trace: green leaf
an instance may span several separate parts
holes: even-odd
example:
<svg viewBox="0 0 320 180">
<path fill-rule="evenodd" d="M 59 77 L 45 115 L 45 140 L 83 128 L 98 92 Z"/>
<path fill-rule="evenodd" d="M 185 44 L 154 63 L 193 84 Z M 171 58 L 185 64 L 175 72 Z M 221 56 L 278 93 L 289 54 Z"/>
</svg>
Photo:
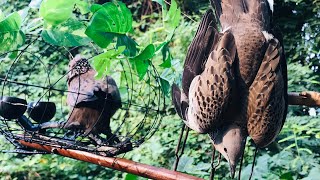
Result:
<svg viewBox="0 0 320 180">
<path fill-rule="evenodd" d="M 291 172 L 286 172 L 288 173 L 285 173 L 280 176 L 280 180 L 293 180 L 293 177 Z"/>
<path fill-rule="evenodd" d="M 130 59 L 134 61 L 137 60 L 147 60 L 153 58 L 155 54 L 155 46 L 153 44 L 149 44 L 139 55 L 133 58 Z"/>
<path fill-rule="evenodd" d="M 114 33 L 101 32 L 97 31 L 92 27 L 88 27 L 85 32 L 85 34 L 93 40 L 96 44 L 102 48 L 106 48 L 113 40 L 116 36 L 116 34 Z"/>
<path fill-rule="evenodd" d="M 156 47 L 156 52 L 160 51 L 158 50 L 162 50 L 162 49 L 165 45 L 169 43 L 170 42 L 164 41 L 166 42 L 162 42 L 159 46 Z"/>
<path fill-rule="evenodd" d="M 103 8 L 103 6 L 99 4 L 93 4 L 92 6 L 91 4 L 90 10 L 92 13 L 96 13 L 99 9 Z"/>
<path fill-rule="evenodd" d="M 116 47 L 122 46 L 126 46 L 126 48 L 124 52 L 123 52 L 125 56 L 129 57 L 133 57 L 136 56 L 137 50 L 136 45 L 137 47 L 137 43 L 134 40 L 129 37 L 125 35 L 117 35 L 117 43 Z"/>
<path fill-rule="evenodd" d="M 16 58 L 18 55 L 18 51 L 14 51 L 10 53 L 9 53 L 8 57 L 12 60 Z"/>
<path fill-rule="evenodd" d="M 194 158 L 188 156 L 184 154 L 183 154 L 180 160 L 177 170 L 182 172 L 186 172 L 187 170 L 192 169 L 193 165 L 192 165 L 194 161 Z"/>
<path fill-rule="evenodd" d="M 24 44 L 25 40 L 25 36 L 23 32 L 20 29 L 21 23 L 21 19 L 20 15 L 16 12 L 14 12 L 5 18 L 5 19 L 0 22 L 0 52 L 8 51 L 11 50 L 16 49 Z"/>
<path fill-rule="evenodd" d="M 163 46 L 161 51 L 162 53 L 163 59 L 163 63 L 159 65 L 161 66 L 159 67 L 167 68 L 169 68 L 173 65 L 171 63 L 172 57 L 170 53 L 169 47 L 168 44 L 169 46 L 169 41 L 167 41 Z"/>
<path fill-rule="evenodd" d="M 166 96 L 169 94 L 171 87 L 169 82 L 167 82 L 169 81 L 161 77 L 160 78 L 161 88 L 163 92 Z"/>
<path fill-rule="evenodd" d="M 79 10 L 81 14 L 86 14 L 90 12 L 89 3 L 85 0 L 77 0 L 76 2 L 76 6 Z"/>
<path fill-rule="evenodd" d="M 131 61 L 133 64 L 138 74 L 139 78 L 139 80 L 142 80 L 147 72 L 148 70 L 149 64 L 149 60 L 144 60 L 138 59 L 140 60 Z"/>
<path fill-rule="evenodd" d="M 125 179 L 126 180 L 138 180 L 138 176 L 133 174 L 128 174 L 130 173 L 126 174 Z"/>
<path fill-rule="evenodd" d="M 77 46 L 86 45 L 90 43 L 92 41 L 84 34 L 85 28 L 85 26 L 80 22 L 75 19 L 69 18 L 71 19 L 69 19 L 63 23 L 50 29 L 47 29 L 43 30 L 41 34 L 43 39 L 47 42 L 54 45 L 61 46 L 71 47 L 72 46 Z"/>
<path fill-rule="evenodd" d="M 179 9 L 175 0 L 172 0 L 171 3 L 171 5 L 168 12 L 167 13 L 164 19 L 164 20 L 166 27 L 168 27 L 172 29 L 175 29 L 179 24 L 181 17 L 181 10 Z"/>
<path fill-rule="evenodd" d="M 89 23 L 87 29 L 85 33 L 100 47 L 105 48 L 111 43 L 116 34 L 125 34 L 132 29 L 132 21 L 133 23 L 132 15 L 130 11 L 123 2 L 109 2 L 102 5 L 92 5 L 91 10 L 94 14 Z"/>
<path fill-rule="evenodd" d="M 57 25 L 65 21 L 71 17 L 74 7 L 76 0 L 43 0 L 40 6 L 40 16 L 43 17 L 46 22 L 52 25 Z"/>
<path fill-rule="evenodd" d="M 167 60 L 166 60 L 161 64 L 158 66 L 165 68 L 170 68 L 172 66 L 171 61 L 172 60 L 171 56 L 168 56 Z"/>
<path fill-rule="evenodd" d="M 99 79 L 106 75 L 106 74 L 110 74 L 108 72 L 110 71 L 111 67 L 111 60 L 115 58 L 119 55 L 125 50 L 125 46 L 122 46 L 117 49 L 109 50 L 106 52 L 98 55 L 92 58 L 93 60 L 93 66 L 96 71 L 97 71 L 96 78 Z"/>
<path fill-rule="evenodd" d="M 0 33 L 3 33 L 15 31 L 19 31 L 20 29 L 21 23 L 22 21 L 20 15 L 16 12 L 13 13 L 8 16 L 2 21 L 0 23 Z"/>
<path fill-rule="evenodd" d="M 155 47 L 153 44 L 149 44 L 139 55 L 135 57 L 130 59 L 130 61 L 133 65 L 137 72 L 140 80 L 142 80 L 147 72 L 149 66 L 150 60 L 155 54 Z"/>
</svg>

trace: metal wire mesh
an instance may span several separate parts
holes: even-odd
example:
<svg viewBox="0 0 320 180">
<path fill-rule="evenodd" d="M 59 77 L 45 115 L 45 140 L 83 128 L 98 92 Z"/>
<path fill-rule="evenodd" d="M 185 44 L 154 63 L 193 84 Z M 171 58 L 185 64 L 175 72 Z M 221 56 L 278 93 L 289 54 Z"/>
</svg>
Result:
<svg viewBox="0 0 320 180">
<path fill-rule="evenodd" d="M 151 137 L 156 131 L 160 123 L 162 118 L 161 114 L 164 108 L 165 102 L 165 98 L 162 93 L 159 75 L 156 69 L 150 62 L 149 69 L 145 77 L 141 81 L 128 59 L 120 59 L 112 62 L 113 71 L 108 75 L 115 79 L 121 95 L 122 107 L 112 116 L 110 125 L 113 134 L 119 138 L 120 142 L 108 147 L 108 141 L 112 138 L 100 137 L 107 140 L 104 144 L 94 144 L 87 135 L 79 134 L 72 140 L 65 135 L 71 131 L 63 128 L 55 128 L 43 130 L 31 130 L 36 127 L 45 122 L 41 119 L 36 121 L 31 114 L 33 110 L 30 111 L 31 102 L 37 105 L 41 103 L 54 104 L 55 108 L 50 109 L 45 105 L 44 112 L 37 113 L 41 118 L 51 113 L 55 116 L 49 121 L 68 121 L 69 116 L 73 109 L 67 105 L 66 98 L 68 93 L 75 93 L 79 96 L 80 92 L 73 92 L 67 89 L 66 77 L 69 71 L 68 66 L 70 51 L 65 48 L 57 47 L 53 46 L 42 41 L 40 37 L 27 36 L 27 44 L 20 48 L 0 55 L 0 97 L 1 95 L 0 103 L 3 105 L 10 105 L 13 114 L 18 113 L 17 108 L 28 109 L 23 113 L 25 118 L 18 117 L 12 118 L 4 117 L 0 117 L 0 133 L 5 136 L 8 141 L 17 146 L 18 146 L 17 140 L 22 140 L 30 142 L 57 147 L 82 150 L 107 156 L 111 156 L 127 152 L 138 146 Z M 6 97 L 18 98 L 28 103 L 22 103 L 12 102 L 3 100 Z M 98 54 L 93 45 L 86 48 L 92 53 Z M 39 48 L 35 48 L 34 43 L 38 43 Z M 80 88 L 84 84 L 79 84 Z"/>
</svg>

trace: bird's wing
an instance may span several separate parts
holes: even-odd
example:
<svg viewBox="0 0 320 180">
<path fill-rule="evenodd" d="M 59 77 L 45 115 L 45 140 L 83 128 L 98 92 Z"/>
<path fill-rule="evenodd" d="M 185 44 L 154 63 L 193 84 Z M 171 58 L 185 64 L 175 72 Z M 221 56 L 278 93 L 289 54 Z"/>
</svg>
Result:
<svg viewBox="0 0 320 180">
<path fill-rule="evenodd" d="M 187 98 L 191 82 L 195 76 L 201 74 L 204 68 L 204 65 L 210 53 L 213 49 L 213 45 L 218 41 L 218 34 L 216 30 L 215 31 L 216 24 L 212 10 L 208 10 L 203 17 L 200 23 L 195 36 L 193 40 L 188 49 L 188 50 L 184 66 L 182 81 L 182 93 L 178 86 L 174 84 L 172 87 L 172 101 L 177 112 L 182 119 L 185 119 L 184 115 L 187 107 L 188 107 L 188 98 Z"/>
<path fill-rule="evenodd" d="M 106 97 L 103 97 L 107 99 L 109 103 L 112 103 L 113 107 L 111 108 L 117 109 L 121 107 L 121 98 L 119 89 L 115 81 L 111 76 L 106 76 L 105 79 L 98 81 L 97 80 L 96 86 L 94 90 L 96 92 L 101 91 L 105 93 L 106 93 Z"/>
<path fill-rule="evenodd" d="M 247 126 L 249 134 L 252 138 L 257 146 L 261 148 L 266 146 L 274 140 L 281 129 L 286 106 L 285 103 L 284 82 L 284 78 L 282 72 L 282 62 L 280 62 L 282 59 L 282 47 L 277 39 L 274 38 L 269 41 L 269 45 L 267 49 L 263 60 L 256 77 L 254 81 L 249 90 L 248 107 L 248 122 Z"/>
<path fill-rule="evenodd" d="M 95 71 L 93 70 L 89 70 L 88 72 L 77 76 L 73 78 L 72 79 L 68 84 L 67 104 L 72 107 L 77 105 L 82 102 L 88 102 L 97 100 L 97 98 L 94 93 L 94 89 L 96 88 L 96 80 L 94 79 Z"/>
<path fill-rule="evenodd" d="M 95 101 L 99 99 L 108 99 L 110 104 L 110 102 L 115 102 L 114 104 L 117 109 L 121 107 L 121 99 L 119 90 L 116 83 L 112 77 L 108 76 L 101 80 L 96 80 L 94 76 L 96 72 L 92 69 L 85 73 L 73 78 L 69 83 L 68 85 L 68 89 L 67 102 L 69 106 L 81 106 L 81 104 L 86 104 L 87 102 L 91 102 Z"/>
<path fill-rule="evenodd" d="M 178 86 L 174 83 L 172 86 L 171 91 L 172 102 L 178 115 L 179 115 L 181 119 L 184 119 L 184 115 L 182 114 L 181 101 L 181 91 Z"/>
<path fill-rule="evenodd" d="M 278 27 L 274 27 L 272 30 L 272 32 L 274 35 L 276 39 L 278 39 L 282 49 L 281 53 L 280 51 L 281 56 L 280 60 L 281 64 L 281 69 L 284 86 L 284 90 L 283 88 L 284 93 L 285 105 L 285 110 L 284 115 L 282 119 L 282 124 L 281 129 L 283 126 L 287 115 L 288 105 L 288 85 L 287 68 L 287 63 L 285 55 L 283 41 L 283 37 L 279 28 Z"/>
<path fill-rule="evenodd" d="M 207 133 L 218 127 L 223 121 L 222 115 L 226 110 L 230 102 L 231 91 L 234 86 L 234 74 L 232 66 L 235 58 L 236 52 L 236 48 L 234 36 L 229 32 L 225 32 L 220 39 L 214 51 L 210 55 L 206 63 L 204 71 L 199 75 L 194 78 L 190 86 L 189 95 L 189 105 L 187 117 L 187 125 L 191 128 L 201 133 Z"/>
<path fill-rule="evenodd" d="M 213 46 L 217 43 L 218 39 L 218 34 L 216 28 L 216 24 L 212 10 L 208 10 L 203 17 L 198 28 L 195 36 L 188 49 L 184 65 L 184 69 L 182 79 L 182 90 L 184 94 L 188 95 L 190 85 L 195 76 L 199 75 L 203 72 L 205 63 L 210 54 L 213 49 Z"/>
</svg>

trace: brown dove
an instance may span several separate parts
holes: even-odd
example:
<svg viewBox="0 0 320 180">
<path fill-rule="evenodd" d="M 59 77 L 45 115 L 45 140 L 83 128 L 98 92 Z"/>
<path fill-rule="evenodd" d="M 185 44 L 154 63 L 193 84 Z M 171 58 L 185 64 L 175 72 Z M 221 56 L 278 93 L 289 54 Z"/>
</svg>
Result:
<svg viewBox="0 0 320 180">
<path fill-rule="evenodd" d="M 283 39 L 273 32 L 272 22 L 273 0 L 223 0 L 220 2 L 216 0 L 213 3 L 217 9 L 223 31 L 227 29 L 234 35 L 237 51 L 239 61 L 236 70 L 238 87 L 239 87 L 240 104 L 242 108 L 240 115 L 247 123 L 247 129 L 250 136 L 253 140 L 258 148 L 262 148 L 268 145 L 275 139 L 282 127 L 286 117 L 287 105 L 287 78 L 286 61 L 284 55 L 283 48 L 279 41 Z"/>
<path fill-rule="evenodd" d="M 110 123 L 110 119 L 121 106 L 121 97 L 116 83 L 112 77 L 107 76 L 101 80 L 94 79 L 96 72 L 90 65 L 87 59 L 81 58 L 81 56 L 77 54 L 69 63 L 69 71 L 67 79 L 68 88 L 67 103 L 71 108 L 71 112 L 67 121 L 62 123 L 55 123 L 43 124 L 42 128 L 49 128 L 59 127 L 78 131 L 82 131 L 98 144 L 105 143 L 99 136 L 99 134 L 106 134 L 108 141 L 112 144 L 115 142 L 119 142 L 118 138 L 111 133 Z"/>
<path fill-rule="evenodd" d="M 218 151 L 222 153 L 229 162 L 231 171 L 234 172 L 235 166 L 242 154 L 246 135 L 245 127 L 246 123 L 237 122 L 238 119 L 232 116 L 238 113 L 235 106 L 239 100 L 235 93 L 237 89 L 234 72 L 236 56 L 236 49 L 234 36 L 228 31 L 220 33 L 217 32 L 217 23 L 215 22 L 213 13 L 210 9 L 202 18 L 194 39 L 189 47 L 188 52 L 184 66 L 184 70 L 182 80 L 182 93 L 177 85 L 173 84 L 172 89 L 172 96 L 176 111 L 184 121 L 187 126 L 199 133 L 207 133 L 211 137 L 214 146 Z M 228 148 L 228 154 L 225 152 Z"/>
<path fill-rule="evenodd" d="M 182 80 L 182 93 L 175 84 L 172 88 L 172 94 L 173 102 L 177 111 L 187 126 L 200 133 L 208 133 L 212 139 L 214 147 L 228 160 L 233 178 L 236 166 L 244 150 L 247 135 L 251 136 L 257 146 L 261 148 L 271 143 L 282 128 L 286 115 L 287 103 L 286 64 L 282 47 L 277 39 L 271 33 L 271 7 L 266 0 L 216 0 L 210 3 L 215 7 L 222 29 L 221 34 L 211 28 L 218 29 L 212 13 L 208 11 L 200 23 L 197 33 L 188 50 Z"/>
</svg>

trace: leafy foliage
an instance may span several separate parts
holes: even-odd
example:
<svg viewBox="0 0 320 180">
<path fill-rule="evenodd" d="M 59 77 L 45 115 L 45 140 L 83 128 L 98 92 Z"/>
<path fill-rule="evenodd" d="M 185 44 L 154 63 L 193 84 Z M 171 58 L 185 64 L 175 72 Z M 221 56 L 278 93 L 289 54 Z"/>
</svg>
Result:
<svg viewBox="0 0 320 180">
<path fill-rule="evenodd" d="M 123 46 L 119 47 L 117 48 L 119 49 L 111 50 L 101 54 L 94 57 L 93 58 L 93 66 L 96 70 L 97 72 L 96 77 L 99 78 L 105 77 L 108 74 L 110 74 L 111 64 L 110 60 L 113 59 L 114 59 L 125 50 L 125 47 Z"/>
<path fill-rule="evenodd" d="M 72 13 L 75 3 L 76 0 L 70 0 L 66 1 L 62 0 L 43 0 L 40 6 L 40 15 L 48 24 L 52 25 L 56 25 L 61 23 L 65 21 L 71 17 L 72 15 Z"/>
<path fill-rule="evenodd" d="M 49 29 L 44 29 L 41 34 L 41 35 L 43 39 L 51 44 L 59 46 L 71 47 L 76 46 L 87 45 L 92 41 L 84 34 L 85 28 L 85 26 L 80 22 L 75 19 L 71 18 L 56 26 Z"/>
<path fill-rule="evenodd" d="M 22 21 L 20 15 L 16 12 L 14 12 L 2 20 L 1 19 L 0 26 L 0 44 L 1 44 L 0 48 L 0 52 L 8 51 L 14 49 L 21 46 L 25 41 L 25 37 L 22 31 L 20 30 L 21 22 Z"/>
<path fill-rule="evenodd" d="M 101 47 L 105 48 L 112 42 L 113 38 L 117 36 L 117 34 L 125 34 L 132 29 L 132 15 L 130 11 L 123 2 L 112 3 L 110 2 L 103 5 L 93 5 L 90 11 L 94 13 L 88 26 L 86 33 L 91 39 Z"/>
</svg>

